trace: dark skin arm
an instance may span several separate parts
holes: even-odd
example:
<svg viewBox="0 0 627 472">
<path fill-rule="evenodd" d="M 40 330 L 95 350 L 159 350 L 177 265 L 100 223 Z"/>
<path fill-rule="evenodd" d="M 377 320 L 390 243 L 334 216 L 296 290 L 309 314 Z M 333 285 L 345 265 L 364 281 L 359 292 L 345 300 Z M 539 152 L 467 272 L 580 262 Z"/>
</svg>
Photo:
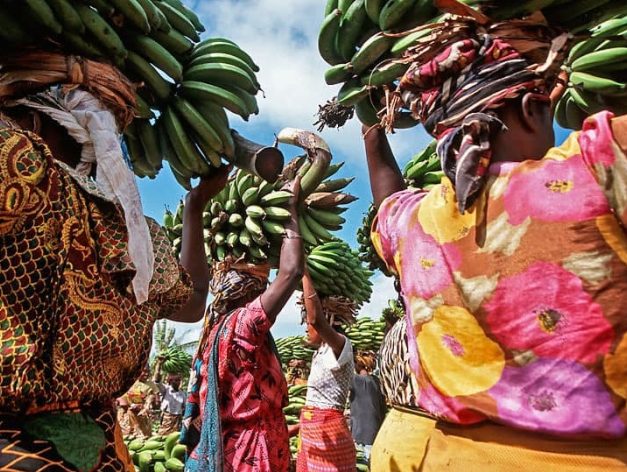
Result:
<svg viewBox="0 0 627 472">
<path fill-rule="evenodd" d="M 364 139 L 370 182 L 374 205 L 377 209 L 383 200 L 394 193 L 405 189 L 405 184 L 401 172 L 395 159 L 384 131 L 381 127 L 377 126 L 373 127 L 364 126 L 362 128 L 362 132 Z"/>
<path fill-rule="evenodd" d="M 180 257 L 180 264 L 189 274 L 192 280 L 193 292 L 187 303 L 176 313 L 168 318 L 173 321 L 193 323 L 202 319 L 205 309 L 210 275 L 205 252 L 204 243 L 202 213 L 208 201 L 220 192 L 227 183 L 230 166 L 222 166 L 210 176 L 201 180 L 200 184 L 187 194 L 184 208 L 183 219 L 182 247 Z"/>
<path fill-rule="evenodd" d="M 324 315 L 321 302 L 317 294 L 309 272 L 305 268 L 305 273 L 302 280 L 303 288 L 303 298 L 307 317 L 306 317 L 309 339 L 314 344 L 318 344 L 322 341 L 329 345 L 333 351 L 336 359 L 340 356 L 345 344 L 345 337 L 336 332 L 326 319 Z"/>
<path fill-rule="evenodd" d="M 304 257 L 303 244 L 298 225 L 298 205 L 300 194 L 300 177 L 296 177 L 291 186 L 292 195 L 289 205 L 291 217 L 285 226 L 286 231 L 281 248 L 279 267 L 277 276 L 267 289 L 261 296 L 261 304 L 271 323 L 275 322 L 277 316 L 289 299 L 296 288 L 303 273 Z"/>
</svg>

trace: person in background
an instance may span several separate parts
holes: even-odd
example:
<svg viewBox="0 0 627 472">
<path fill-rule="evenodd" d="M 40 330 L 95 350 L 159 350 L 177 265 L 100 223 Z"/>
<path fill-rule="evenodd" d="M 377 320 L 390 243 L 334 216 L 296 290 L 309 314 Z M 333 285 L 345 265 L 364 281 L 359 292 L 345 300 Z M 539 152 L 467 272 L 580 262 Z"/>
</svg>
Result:
<svg viewBox="0 0 627 472">
<path fill-rule="evenodd" d="M 378 210 L 371 237 L 378 253 L 399 280 L 406 313 L 405 332 L 398 331 L 397 343 L 407 339 L 410 375 L 417 388 L 389 413 L 372 447 L 372 471 L 429 471 L 500 472 L 506 470 L 580 472 L 627 471 L 627 368 L 627 239 L 624 228 L 627 223 L 627 117 L 604 112 L 591 117 L 560 146 L 555 148 L 550 96 L 567 38 L 535 17 L 519 21 L 490 23 L 468 15 L 433 27 L 429 40 L 417 46 L 415 59 L 401 80 L 398 96 L 438 141 L 437 151 L 446 177 L 428 191 L 405 190 L 402 176 L 382 128 L 363 129 L 374 203 Z M 383 342 L 394 340 L 394 327 Z"/>
<path fill-rule="evenodd" d="M 298 204 L 300 196 L 300 178 L 297 177 L 288 188 L 292 193 L 288 207 L 291 214 L 282 243 L 277 276 L 268 287 L 269 267 L 236 262 L 228 259 L 213 268 L 214 272 L 210 288 L 215 297 L 207 311 L 202 335 L 193 365 L 180 442 L 188 447 L 189 454 L 186 464 L 186 471 L 286 472 L 289 468 L 290 458 L 288 431 L 282 409 L 287 403 L 287 385 L 270 329 L 297 286 L 302 276 L 304 261 L 303 243 L 298 226 Z"/>
<path fill-rule="evenodd" d="M 131 427 L 131 434 L 143 438 L 147 438 L 152 436 L 152 426 L 153 422 L 152 413 L 154 406 L 157 402 L 159 391 L 155 383 L 150 380 L 150 371 L 147 366 L 138 379 L 124 396 L 129 403 L 128 414 Z"/>
<path fill-rule="evenodd" d="M 375 356 L 369 353 L 355 355 L 355 371 L 358 375 L 354 376 L 350 391 L 350 405 L 351 433 L 356 444 L 362 448 L 365 458 L 369 461 L 372 446 L 386 414 L 386 406 L 385 399 L 382 393 L 378 379 L 372 374 L 375 367 Z"/>
<path fill-rule="evenodd" d="M 308 343 L 318 348 L 312 360 L 305 405 L 301 411 L 300 426 L 300 448 L 297 459 L 297 472 L 312 472 L 324 470 L 330 472 L 355 472 L 356 450 L 344 414 L 354 370 L 352 346 L 350 340 L 334 328 L 333 313 L 326 313 L 314 287 L 310 274 L 306 269 L 303 279 L 303 302 L 306 318 Z"/>
<path fill-rule="evenodd" d="M 158 434 L 164 436 L 180 430 L 182 422 L 182 417 L 184 410 L 186 394 L 180 387 L 181 383 L 181 378 L 180 374 L 170 373 L 167 374 L 165 384 L 161 383 L 162 374 L 161 367 L 164 359 L 160 357 L 156 359 L 155 368 L 155 372 L 153 377 L 153 381 L 159 392 L 161 401 L 160 406 L 161 413 Z"/>
</svg>

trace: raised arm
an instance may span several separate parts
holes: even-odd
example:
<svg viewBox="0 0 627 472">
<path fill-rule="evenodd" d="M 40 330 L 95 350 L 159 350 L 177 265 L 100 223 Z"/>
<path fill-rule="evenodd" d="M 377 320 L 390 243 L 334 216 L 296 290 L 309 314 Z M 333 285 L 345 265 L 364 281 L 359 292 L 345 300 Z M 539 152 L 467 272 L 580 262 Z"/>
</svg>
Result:
<svg viewBox="0 0 627 472">
<path fill-rule="evenodd" d="M 180 264 L 189 274 L 192 280 L 193 292 L 187 303 L 176 313 L 168 318 L 173 321 L 194 323 L 203 318 L 205 309 L 210 275 L 205 252 L 204 243 L 202 213 L 208 201 L 216 195 L 223 189 L 227 182 L 230 166 L 224 166 L 217 170 L 209 177 L 202 179 L 199 185 L 193 189 L 187 194 L 184 208 L 183 219 L 182 247 L 180 257 Z"/>
<path fill-rule="evenodd" d="M 382 201 L 389 196 L 396 192 L 405 189 L 405 184 L 401 172 L 395 159 L 384 131 L 381 127 L 369 127 L 364 125 L 361 130 L 364 135 L 364 139 L 370 182 L 374 205 L 378 208 Z"/>
<path fill-rule="evenodd" d="M 316 334 L 321 340 L 330 346 L 337 359 L 341 355 L 345 342 L 345 337 L 336 332 L 329 323 L 324 315 L 323 308 L 314 286 L 313 281 L 309 273 L 305 267 L 305 273 L 302 279 L 303 289 L 303 297 L 306 313 L 306 319 L 309 329 L 314 331 L 312 334 L 311 330 L 309 336 L 312 342 L 317 344 L 320 340 L 316 339 Z"/>
<path fill-rule="evenodd" d="M 293 195 L 290 200 L 289 208 L 291 215 L 290 219 L 285 227 L 286 231 L 283 240 L 281 249 L 278 273 L 275 279 L 261 296 L 261 304 L 270 321 L 274 323 L 278 314 L 283 308 L 296 288 L 303 273 L 304 258 L 303 249 L 303 243 L 298 224 L 298 208 L 300 193 L 300 176 L 293 181 L 291 189 Z"/>
</svg>

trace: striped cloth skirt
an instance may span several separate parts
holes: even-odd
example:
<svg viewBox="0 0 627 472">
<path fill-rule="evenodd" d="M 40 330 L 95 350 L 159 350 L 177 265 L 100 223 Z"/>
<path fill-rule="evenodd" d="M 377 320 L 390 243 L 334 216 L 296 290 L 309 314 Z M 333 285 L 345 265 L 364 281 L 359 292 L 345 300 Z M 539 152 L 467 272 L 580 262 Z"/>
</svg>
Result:
<svg viewBox="0 0 627 472">
<path fill-rule="evenodd" d="M 297 460 L 297 472 L 354 472 L 356 467 L 356 452 L 354 443 L 345 418 L 342 411 L 331 409 L 322 409 L 306 406 L 301 410 L 300 425 L 300 447 Z"/>
</svg>

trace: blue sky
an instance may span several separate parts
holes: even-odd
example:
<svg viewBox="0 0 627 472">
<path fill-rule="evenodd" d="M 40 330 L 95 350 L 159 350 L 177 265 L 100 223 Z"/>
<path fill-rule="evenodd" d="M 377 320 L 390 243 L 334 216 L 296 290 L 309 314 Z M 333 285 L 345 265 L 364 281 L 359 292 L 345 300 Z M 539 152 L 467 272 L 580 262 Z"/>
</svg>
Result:
<svg viewBox="0 0 627 472">
<path fill-rule="evenodd" d="M 246 122 L 231 114 L 231 126 L 247 137 L 261 143 L 272 143 L 275 133 L 285 127 L 292 127 L 315 130 L 313 124 L 318 106 L 336 94 L 339 86 L 326 86 L 323 77 L 326 65 L 317 53 L 317 36 L 325 2 L 321 0 L 184 0 L 187 5 L 199 14 L 207 29 L 202 38 L 220 36 L 226 37 L 236 42 L 251 55 L 261 69 L 258 76 L 266 97 L 258 96 L 260 113 Z M 340 130 L 325 130 L 320 134 L 331 146 L 334 161 L 345 161 L 345 165 L 338 175 L 344 177 L 355 176 L 357 180 L 347 189 L 359 198 L 344 215 L 348 219 L 345 228 L 337 234 L 355 247 L 357 229 L 370 201 L 369 184 L 359 125 L 355 118 Z M 139 184 L 145 213 L 161 222 L 166 205 L 174 209 L 185 192 L 175 181 L 166 165 L 155 180 L 140 179 Z M 431 140 L 420 126 L 410 130 L 402 130 L 390 137 L 391 144 L 401 167 Z M 378 273 L 373 278 L 374 288 L 372 301 L 362 309 L 362 314 L 378 318 L 388 299 L 396 296 L 391 281 Z M 272 331 L 276 337 L 303 333 L 299 312 L 292 299 L 279 317 Z M 184 334 L 187 341 L 199 334 L 200 324 L 182 326 L 176 322 L 177 333 Z M 299 148 L 281 147 L 287 160 L 299 153 Z M 567 134 L 564 130 L 556 128 L 557 141 L 561 142 Z"/>
</svg>

